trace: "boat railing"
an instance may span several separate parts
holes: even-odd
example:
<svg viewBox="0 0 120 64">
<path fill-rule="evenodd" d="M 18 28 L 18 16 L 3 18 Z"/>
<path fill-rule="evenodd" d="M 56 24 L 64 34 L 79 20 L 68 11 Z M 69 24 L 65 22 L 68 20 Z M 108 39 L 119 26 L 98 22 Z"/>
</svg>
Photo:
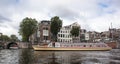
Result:
<svg viewBox="0 0 120 64">
<path fill-rule="evenodd" d="M 82 44 L 84 43 L 80 44 L 82 43 L 78 44 L 61 44 L 60 47 L 91 47 L 89 48 L 96 47 L 103 47 L 101 48 L 109 47 L 104 43 L 99 43 L 101 44 L 97 43 L 88 43 Z"/>
</svg>

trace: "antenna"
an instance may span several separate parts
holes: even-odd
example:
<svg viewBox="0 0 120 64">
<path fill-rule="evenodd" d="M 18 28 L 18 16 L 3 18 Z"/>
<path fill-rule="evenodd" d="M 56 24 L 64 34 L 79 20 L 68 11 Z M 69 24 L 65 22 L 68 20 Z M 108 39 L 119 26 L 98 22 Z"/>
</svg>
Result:
<svg viewBox="0 0 120 64">
<path fill-rule="evenodd" d="M 111 30 L 113 28 L 112 25 L 112 21 L 111 24 Z"/>
<path fill-rule="evenodd" d="M 112 25 L 112 21 L 111 23 L 111 30 L 110 31 L 112 39 L 113 41 L 113 32 L 112 27 L 113 29 Z"/>
</svg>

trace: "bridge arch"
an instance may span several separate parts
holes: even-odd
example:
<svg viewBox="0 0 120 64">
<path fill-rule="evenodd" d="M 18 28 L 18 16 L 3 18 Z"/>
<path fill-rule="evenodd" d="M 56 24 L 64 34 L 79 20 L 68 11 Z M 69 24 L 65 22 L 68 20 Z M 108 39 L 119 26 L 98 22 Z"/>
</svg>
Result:
<svg viewBox="0 0 120 64">
<path fill-rule="evenodd" d="M 15 46 L 19 47 L 17 46 L 19 45 L 15 42 L 11 42 L 7 44 L 7 49 L 10 49 L 10 47 Z"/>
</svg>

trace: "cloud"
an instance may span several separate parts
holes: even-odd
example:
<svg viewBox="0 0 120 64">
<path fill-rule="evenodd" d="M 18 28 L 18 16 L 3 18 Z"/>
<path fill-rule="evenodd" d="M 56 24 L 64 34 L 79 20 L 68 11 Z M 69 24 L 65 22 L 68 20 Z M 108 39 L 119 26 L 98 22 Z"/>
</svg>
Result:
<svg viewBox="0 0 120 64">
<path fill-rule="evenodd" d="M 20 0 L 0 0 L 0 5 L 4 7 L 4 6 L 8 6 L 12 5 L 17 4 L 17 2 Z"/>
<path fill-rule="evenodd" d="M 0 16 L 0 23 L 11 21 L 10 19 L 1 15 Z"/>
<path fill-rule="evenodd" d="M 0 28 L 4 28 L 3 27 L 7 28 L 7 26 L 3 24 L 0 24 Z"/>
<path fill-rule="evenodd" d="M 52 16 L 58 16 L 64 19 L 75 20 L 75 18 L 79 18 L 79 14 L 75 11 L 71 9 L 66 8 L 62 6 L 58 6 L 60 7 L 54 7 L 54 9 L 53 9 L 49 12 L 52 18 Z M 54 13 L 51 13 L 52 12 Z"/>
<path fill-rule="evenodd" d="M 19 27 L 19 23 L 21 22 L 23 18 L 28 17 L 34 18 L 38 20 L 38 21 L 45 20 L 50 20 L 50 18 L 57 15 L 58 16 L 63 20 L 63 26 L 68 25 L 74 22 L 77 22 L 82 26 L 80 27 L 89 30 L 101 31 L 105 31 L 108 30 L 109 27 L 111 22 L 113 23 L 113 27 L 116 28 L 120 28 L 120 6 L 120 0 L 56 0 L 58 1 L 54 0 L 0 0 L 0 31 L 4 33 L 9 35 L 13 33 L 17 35 L 19 35 L 18 32 Z"/>
</svg>

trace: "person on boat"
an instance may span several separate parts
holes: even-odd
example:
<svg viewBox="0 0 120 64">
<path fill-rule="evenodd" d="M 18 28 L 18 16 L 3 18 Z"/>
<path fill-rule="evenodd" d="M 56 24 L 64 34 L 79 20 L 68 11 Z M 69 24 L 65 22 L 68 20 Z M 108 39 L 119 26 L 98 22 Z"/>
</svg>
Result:
<svg viewBox="0 0 120 64">
<path fill-rule="evenodd" d="M 52 45 L 54 48 L 55 46 L 55 42 L 53 40 Z"/>
</svg>

